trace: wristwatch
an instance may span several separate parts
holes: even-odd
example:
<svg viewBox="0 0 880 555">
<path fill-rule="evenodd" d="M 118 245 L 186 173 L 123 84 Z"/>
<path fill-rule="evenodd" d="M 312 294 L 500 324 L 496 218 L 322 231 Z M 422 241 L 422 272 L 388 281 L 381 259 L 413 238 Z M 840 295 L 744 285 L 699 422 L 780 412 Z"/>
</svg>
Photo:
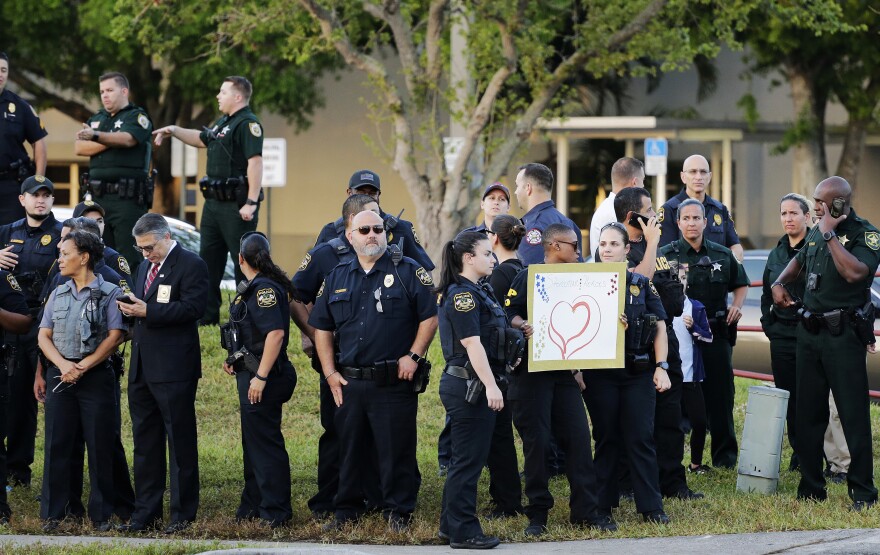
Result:
<svg viewBox="0 0 880 555">
<path fill-rule="evenodd" d="M 259 202 L 257 201 L 255 201 L 249 198 L 247 198 L 245 204 L 246 205 L 254 206 L 258 206 Z"/>
<path fill-rule="evenodd" d="M 832 238 L 836 236 L 836 234 L 834 230 L 830 230 L 822 234 L 823 238 L 826 242 L 831 240 Z"/>
<path fill-rule="evenodd" d="M 669 370 L 669 366 L 668 362 L 664 361 L 661 361 L 656 363 L 655 367 L 663 369 L 664 371 L 668 371 Z"/>
<path fill-rule="evenodd" d="M 93 136 L 91 137 L 91 141 L 98 142 L 99 140 L 99 135 L 100 135 L 98 131 L 93 131 Z"/>
<path fill-rule="evenodd" d="M 411 351 L 407 353 L 407 356 L 411 358 L 414 361 L 418 363 L 422 360 L 422 357 Z"/>
</svg>

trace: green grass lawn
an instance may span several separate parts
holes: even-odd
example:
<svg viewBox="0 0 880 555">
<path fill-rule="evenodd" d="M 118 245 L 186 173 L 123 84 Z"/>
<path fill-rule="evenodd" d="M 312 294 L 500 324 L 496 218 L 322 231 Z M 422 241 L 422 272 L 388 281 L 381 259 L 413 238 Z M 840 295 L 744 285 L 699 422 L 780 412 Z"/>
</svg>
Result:
<svg viewBox="0 0 880 555">
<path fill-rule="evenodd" d="M 412 544 L 435 543 L 443 480 L 437 476 L 436 446 L 445 415 L 437 393 L 438 368 L 442 368 L 439 344 L 436 340 L 429 351 L 435 370 L 429 389 L 420 399 L 418 459 L 423 478 L 414 524 L 405 535 L 388 534 L 380 517 L 370 517 L 357 526 L 328 537 L 321 534 L 320 523 L 312 520 L 306 502 L 316 489 L 317 445 L 320 432 L 318 397 L 318 377 L 299 350 L 299 338 L 295 331 L 291 341 L 290 355 L 298 371 L 299 381 L 292 400 L 286 405 L 283 428 L 291 461 L 294 517 L 291 527 L 272 532 L 254 525 L 240 525 L 233 520 L 242 484 L 242 456 L 238 405 L 234 379 L 223 372 L 220 365 L 226 353 L 220 349 L 217 327 L 202 328 L 204 376 L 200 383 L 197 398 L 201 483 L 201 505 L 198 522 L 183 537 L 204 540 L 319 540 L 323 538 L 343 542 L 390 544 Z M 735 490 L 736 474 L 734 470 L 718 470 L 706 476 L 688 476 L 691 488 L 706 494 L 706 500 L 692 502 L 666 501 L 666 509 L 673 523 L 664 527 L 642 523 L 633 503 L 625 501 L 615 515 L 621 529 L 612 537 L 639 537 L 844 528 L 880 528 L 880 508 L 859 515 L 849 512 L 845 485 L 830 485 L 827 503 L 800 502 L 795 499 L 798 474 L 783 470 L 777 496 L 744 495 Z M 41 417 L 32 489 L 16 488 L 9 497 L 14 513 L 12 524 L 0 529 L 3 534 L 40 534 L 39 506 L 35 499 L 42 474 L 42 421 Z M 564 540 L 609 537 L 600 533 L 571 527 L 568 523 L 568 487 L 565 478 L 554 478 L 550 486 L 558 504 L 551 512 L 547 540 Z M 486 531 L 508 541 L 525 541 L 522 532 L 527 523 L 524 517 L 483 523 Z M 760 382 L 737 379 L 735 416 L 740 437 L 744 416 L 748 387 Z M 123 397 L 123 440 L 131 462 L 131 426 L 124 392 Z M 71 534 L 92 534 L 90 526 L 69 522 L 60 531 Z M 479 504 L 488 503 L 486 472 L 480 484 Z M 880 429 L 880 407 L 871 407 L 873 428 Z M 195 547 L 182 547 L 174 553 L 188 553 L 203 550 Z M 97 548 L 70 548 L 77 553 L 97 552 Z M 786 443 L 783 459 L 785 468 L 791 452 Z M 42 553 L 41 548 L 28 548 L 21 552 Z M 875 434 L 874 451 L 880 453 Z M 102 554 L 114 551 L 101 547 Z"/>
</svg>

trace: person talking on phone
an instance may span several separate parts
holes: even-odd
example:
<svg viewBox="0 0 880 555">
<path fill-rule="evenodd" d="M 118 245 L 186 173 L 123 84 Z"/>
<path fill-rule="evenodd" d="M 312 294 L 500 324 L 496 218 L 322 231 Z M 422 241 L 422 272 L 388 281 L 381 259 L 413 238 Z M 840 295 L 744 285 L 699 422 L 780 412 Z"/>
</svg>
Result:
<svg viewBox="0 0 880 555">
<path fill-rule="evenodd" d="M 297 380 L 295 369 L 287 357 L 287 346 L 289 339 L 290 313 L 289 303 L 293 288 L 288 276 L 272 261 L 268 239 L 260 232 L 247 232 L 241 238 L 238 263 L 246 279 L 239 285 L 238 292 L 230 307 L 230 324 L 225 329 L 235 328 L 236 345 L 229 346 L 235 350 L 223 364 L 224 371 L 236 377 L 240 406 L 245 485 L 236 514 L 238 520 L 257 519 L 270 528 L 286 525 L 292 517 L 289 459 L 281 429 L 282 407 L 292 396 Z"/>
<path fill-rule="evenodd" d="M 479 282 L 492 273 L 495 263 L 491 243 L 485 233 L 465 230 L 444 246 L 440 281 L 436 287 L 440 338 L 446 366 L 440 378 L 440 397 L 449 419 L 451 458 L 443 493 L 439 537 L 449 541 L 452 548 L 492 548 L 501 543 L 497 537 L 484 535 L 476 514 L 477 482 L 487 461 L 495 424 L 496 413 L 505 407 L 501 387 L 506 388 L 506 364 L 504 342 L 507 318 L 488 285 Z"/>
<path fill-rule="evenodd" d="M 806 281 L 800 325 L 797 330 L 796 373 L 798 454 L 801 472 L 797 495 L 802 499 L 825 500 L 827 495 L 823 473 L 823 440 L 829 419 L 828 390 L 833 394 L 851 457 L 847 481 L 852 510 L 859 511 L 869 508 L 877 502 L 877 490 L 873 482 L 873 453 L 865 353 L 875 353 L 874 307 L 871 301 L 870 286 L 880 260 L 880 231 L 866 220 L 858 216 L 852 207 L 852 189 L 845 179 L 833 175 L 819 183 L 813 195 L 817 222 L 802 248 L 770 286 L 775 306 L 782 309 L 794 306 L 796 302 L 787 286 L 804 276 Z"/>
<path fill-rule="evenodd" d="M 115 301 L 122 290 L 95 274 L 94 265 L 103 257 L 103 244 L 96 235 L 82 231 L 72 231 L 60 242 L 59 271 L 67 280 L 52 292 L 45 306 L 38 337 L 40 349 L 48 360 L 45 426 L 44 473 L 40 511 L 44 531 L 54 531 L 65 517 L 69 498 L 71 458 L 76 452 L 76 443 L 80 427 L 88 449 L 90 482 L 89 518 L 97 531 L 110 531 L 115 496 L 114 491 L 113 458 L 114 434 L 103 432 L 103 427 L 116 419 L 115 373 L 107 360 L 124 338 L 125 324 Z"/>
</svg>

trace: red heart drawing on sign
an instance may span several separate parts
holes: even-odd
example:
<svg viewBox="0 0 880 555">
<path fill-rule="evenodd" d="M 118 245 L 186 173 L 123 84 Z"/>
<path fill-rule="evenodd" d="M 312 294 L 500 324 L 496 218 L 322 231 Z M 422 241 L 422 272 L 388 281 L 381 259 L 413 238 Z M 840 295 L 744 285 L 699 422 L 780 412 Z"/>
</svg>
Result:
<svg viewBox="0 0 880 555">
<path fill-rule="evenodd" d="M 563 359 L 569 359 L 573 354 L 589 345 L 598 333 L 601 320 L 601 314 L 598 309 L 598 303 L 590 296 L 582 296 L 575 300 L 574 304 L 563 301 L 558 302 L 551 311 L 549 328 L 548 333 L 550 341 L 559 348 Z M 597 310 L 593 320 L 593 308 Z M 591 326 L 591 322 L 596 325 Z"/>
</svg>

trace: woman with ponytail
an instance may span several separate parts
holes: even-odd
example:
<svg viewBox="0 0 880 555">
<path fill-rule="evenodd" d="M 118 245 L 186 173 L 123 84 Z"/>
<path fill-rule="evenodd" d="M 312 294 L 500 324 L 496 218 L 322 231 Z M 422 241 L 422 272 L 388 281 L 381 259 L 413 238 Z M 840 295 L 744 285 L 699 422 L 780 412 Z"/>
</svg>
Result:
<svg viewBox="0 0 880 555">
<path fill-rule="evenodd" d="M 242 236 L 238 263 L 246 279 L 240 286 L 230 308 L 230 324 L 236 328 L 237 341 L 231 346 L 233 353 L 224 364 L 224 371 L 236 377 L 240 403 L 245 483 L 236 517 L 240 520 L 250 519 L 257 520 L 272 528 L 287 524 L 292 516 L 289 460 L 281 430 L 282 407 L 291 397 L 297 381 L 295 369 L 287 357 L 290 318 L 289 304 L 292 287 L 289 277 L 272 261 L 268 239 L 261 232 L 248 232 Z"/>
<path fill-rule="evenodd" d="M 505 361 L 498 358 L 498 346 L 490 341 L 508 326 L 504 312 L 487 287 L 479 285 L 480 279 L 491 275 L 495 262 L 490 241 L 484 233 L 465 231 L 444 246 L 440 282 L 437 288 L 439 328 L 442 349 L 446 365 L 440 379 L 439 392 L 450 422 L 452 454 L 443 493 L 439 537 L 449 542 L 451 548 L 488 549 L 500 544 L 498 537 L 484 535 L 476 511 L 477 483 L 487 460 L 497 412 L 504 408 L 503 396 L 496 379 L 505 373 Z"/>
</svg>

